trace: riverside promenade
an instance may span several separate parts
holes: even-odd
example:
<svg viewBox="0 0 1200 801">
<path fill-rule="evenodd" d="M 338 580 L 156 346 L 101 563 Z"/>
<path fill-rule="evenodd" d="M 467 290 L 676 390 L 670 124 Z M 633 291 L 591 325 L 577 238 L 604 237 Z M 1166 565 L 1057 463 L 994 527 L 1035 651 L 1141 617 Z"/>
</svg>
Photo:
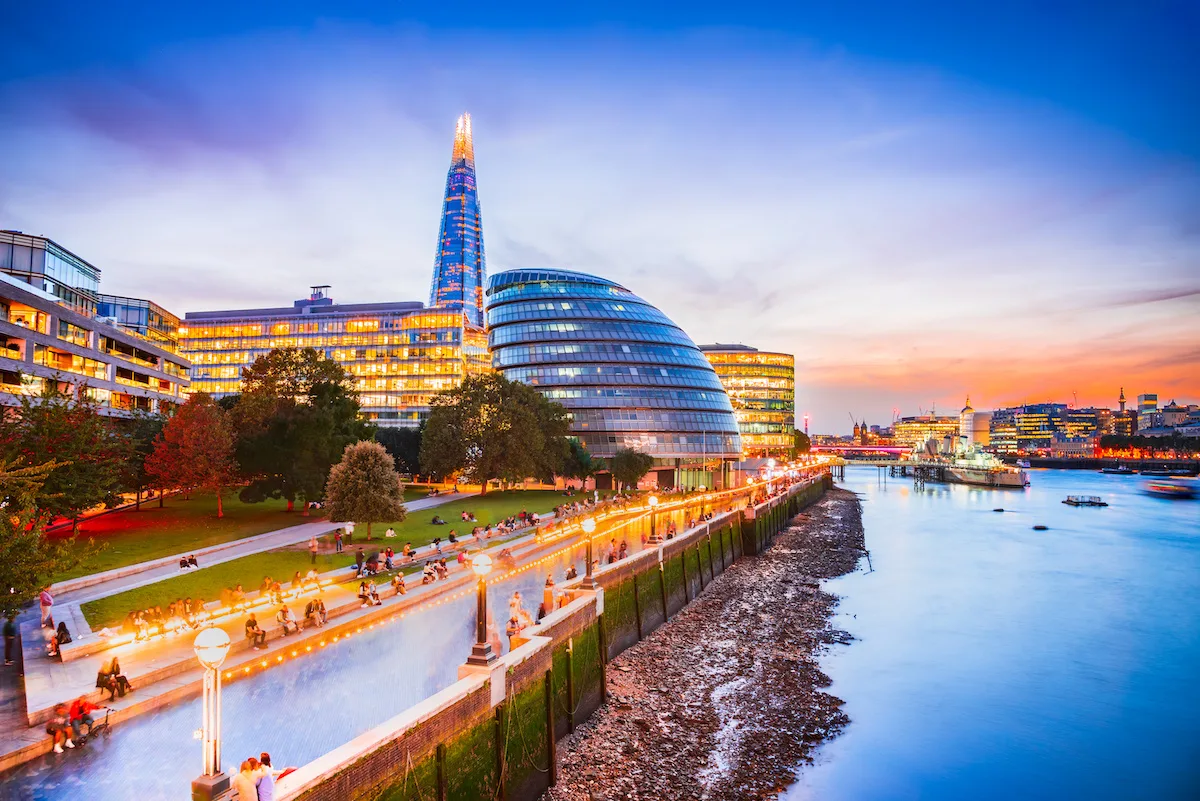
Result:
<svg viewBox="0 0 1200 801">
<path fill-rule="evenodd" d="M 180 576 L 179 558 L 195 554 L 202 570 L 250 555 L 287 547 L 333 532 L 342 525 L 324 519 L 302 524 L 54 584 L 54 620 L 66 622 L 74 638 L 72 646 L 86 655 L 61 663 L 46 659 L 36 605 L 19 615 L 21 654 L 19 664 L 0 673 L 0 771 L 47 750 L 39 746 L 47 738 L 41 726 L 56 703 L 84 695 L 100 699 L 94 683 L 101 664 L 116 655 L 133 685 L 167 681 L 158 691 L 164 695 L 187 684 L 187 670 L 176 669 L 190 659 L 190 638 L 183 637 L 93 651 L 98 635 L 92 631 L 80 609 L 82 603 Z M 346 570 L 322 574 L 322 593 L 331 616 L 358 605 L 357 595 L 336 583 L 346 575 Z M 409 513 L 418 512 L 468 497 L 467 493 L 449 493 L 406 503 Z M 235 643 L 244 644 L 243 617 L 221 623 Z M 256 605 L 263 628 L 275 629 L 275 607 Z M 132 695 L 111 704 L 115 710 L 134 709 L 140 699 Z M 300 616 L 309 596 L 288 600 L 294 614 Z M 416 549 L 421 558 L 427 558 L 431 547 Z"/>
<path fill-rule="evenodd" d="M 84 695 L 113 709 L 112 721 L 126 720 L 199 693 L 202 674 L 192 651 L 193 632 L 122 644 L 63 663 L 46 659 L 35 612 L 22 626 L 23 691 L 14 671 L 7 672 L 0 693 L 0 772 L 50 752 L 51 744 L 42 724 L 49 718 L 55 704 Z M 295 595 L 289 587 L 285 603 L 301 623 L 305 604 L 319 592 L 329 614 L 329 624 L 284 637 L 274 617 L 279 607 L 255 592 L 247 595 L 249 611 L 225 614 L 213 623 L 227 632 L 233 644 L 225 669 L 228 679 L 241 678 L 382 624 L 382 620 L 455 599 L 473 590 L 470 568 L 459 568 L 453 559 L 460 550 L 480 548 L 473 537 L 465 537 L 455 548 L 423 546 L 415 550 L 413 560 L 396 565 L 415 569 L 429 558 L 449 556 L 450 578 L 422 586 L 419 575 L 409 579 L 407 594 L 397 596 L 386 583 L 378 585 L 383 605 L 362 607 L 357 594 L 358 583 L 351 568 L 340 568 L 320 575 L 320 591 L 307 588 Z M 483 541 L 482 546 L 494 552 L 506 547 L 514 553 L 514 574 L 533 567 L 547 531 L 559 522 L 549 513 L 542 515 L 543 526 Z M 94 687 L 98 669 L 115 655 L 134 689 L 130 694 L 110 702 Z M 311 532 L 295 540 L 294 529 L 324 526 L 330 531 L 338 526 L 322 521 L 258 536 L 242 555 L 305 541 Z M 267 648 L 255 651 L 244 635 L 243 626 L 251 610 L 268 636 Z M 461 493 L 411 503 L 409 511 L 418 511 L 462 498 Z M 112 578 L 106 585 L 118 592 L 128 589 L 127 580 L 136 575 Z M 91 584 L 78 590 L 93 598 L 100 585 Z M 154 580 L 162 580 L 179 574 L 177 564 L 173 571 Z M 143 572 L 158 575 L 159 567 Z"/>
</svg>

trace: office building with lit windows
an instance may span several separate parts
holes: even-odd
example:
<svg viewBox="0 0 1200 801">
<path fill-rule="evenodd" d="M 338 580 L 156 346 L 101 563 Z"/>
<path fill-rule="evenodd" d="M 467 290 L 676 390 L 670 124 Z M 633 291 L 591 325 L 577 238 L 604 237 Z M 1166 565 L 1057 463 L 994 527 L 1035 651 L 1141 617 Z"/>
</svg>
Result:
<svg viewBox="0 0 1200 801">
<path fill-rule="evenodd" d="M 426 308 L 419 302 L 337 304 L 327 295 L 328 286 L 313 287 L 309 297 L 288 307 L 187 313 L 179 331 L 185 352 L 192 361 L 192 389 L 220 397 L 240 392 L 242 369 L 276 348 L 313 348 L 345 367 L 360 395 L 363 416 L 382 426 L 416 427 L 427 416 L 433 395 L 457 387 L 464 377 L 489 371 L 486 336 L 482 329 L 466 324 L 461 311 Z"/>
<path fill-rule="evenodd" d="M 180 355 L 174 327 L 179 319 L 147 300 L 99 294 L 100 270 L 49 239 L 0 230 L 0 378 L 0 405 L 18 406 L 22 396 L 39 396 L 48 382 L 73 395 L 87 394 L 104 415 L 127 416 L 136 411 L 163 413 L 187 399 L 189 362 Z"/>
<path fill-rule="evenodd" d="M 654 456 L 656 478 L 660 486 L 721 487 L 732 485 L 732 465 L 743 453 L 738 426 L 729 398 L 713 367 L 689 337 L 662 312 L 623 286 L 602 278 L 565 270 L 511 270 L 490 277 L 486 293 L 488 336 L 493 368 L 511 380 L 526 383 L 567 408 L 571 418 L 571 431 L 594 456 L 610 457 L 623 447 Z"/>
<path fill-rule="evenodd" d="M 908 448 L 922 447 L 930 439 L 935 439 L 940 447 L 947 434 L 955 441 L 960 435 L 960 416 L 938 416 L 931 414 L 899 418 L 893 425 L 893 441 L 896 446 Z"/>
<path fill-rule="evenodd" d="M 700 347 L 721 381 L 730 400 L 738 423 L 744 455 L 751 457 L 784 456 L 794 448 L 795 400 L 795 357 L 791 354 L 761 351 L 755 348 L 739 344 L 713 344 Z"/>
</svg>

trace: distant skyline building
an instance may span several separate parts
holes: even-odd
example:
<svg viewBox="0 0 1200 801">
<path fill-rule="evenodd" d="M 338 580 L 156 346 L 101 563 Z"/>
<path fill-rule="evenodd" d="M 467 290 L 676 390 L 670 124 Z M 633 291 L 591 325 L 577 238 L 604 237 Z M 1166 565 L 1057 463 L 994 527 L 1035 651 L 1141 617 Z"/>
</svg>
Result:
<svg viewBox="0 0 1200 801">
<path fill-rule="evenodd" d="M 732 483 L 732 463 L 742 458 L 742 445 L 732 405 L 712 365 L 687 334 L 659 310 L 623 286 L 603 278 L 566 270 L 511 270 L 489 277 L 487 292 L 488 337 L 493 368 L 511 380 L 528 384 L 566 407 L 571 417 L 571 431 L 593 455 L 608 458 L 624 447 L 654 456 L 656 478 L 660 486 L 723 487 Z"/>
<path fill-rule="evenodd" d="M 931 414 L 899 418 L 893 425 L 893 441 L 896 446 L 911 448 L 923 446 L 930 438 L 936 439 L 940 446 L 944 437 L 948 435 L 955 439 L 959 436 L 960 420 L 959 416 L 939 416 Z"/>
<path fill-rule="evenodd" d="M 794 448 L 795 414 L 795 356 L 787 353 L 762 351 L 742 344 L 713 344 L 699 346 L 719 377 L 731 402 L 738 423 L 744 455 L 753 457 L 779 455 Z"/>
<path fill-rule="evenodd" d="M 178 318 L 150 301 L 99 293 L 100 270 L 49 239 L 11 231 L 0 232 L 0 405 L 17 406 L 22 396 L 39 396 L 49 382 L 65 393 L 94 400 L 101 414 L 120 417 L 139 411 L 164 414 L 187 399 L 189 362 L 178 353 L 177 330 Z"/>
<path fill-rule="evenodd" d="M 430 307 L 463 311 L 469 324 L 483 327 L 483 290 L 486 279 L 486 265 L 480 206 L 476 180 L 471 117 L 465 113 L 457 119 L 450 169 L 447 176 L 430 297 Z"/>
</svg>

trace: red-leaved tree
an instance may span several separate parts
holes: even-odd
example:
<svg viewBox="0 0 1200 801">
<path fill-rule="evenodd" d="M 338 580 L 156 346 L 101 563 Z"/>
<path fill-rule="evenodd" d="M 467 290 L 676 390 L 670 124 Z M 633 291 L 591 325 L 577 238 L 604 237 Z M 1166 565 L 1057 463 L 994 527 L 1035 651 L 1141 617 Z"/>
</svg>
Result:
<svg viewBox="0 0 1200 801">
<path fill-rule="evenodd" d="M 225 411 L 206 393 L 198 393 L 191 396 L 168 421 L 155 442 L 153 451 L 146 459 L 145 471 L 159 489 L 201 490 L 216 494 L 218 519 L 223 516 L 221 491 L 236 480 L 237 466 L 234 456 L 234 435 Z"/>
</svg>

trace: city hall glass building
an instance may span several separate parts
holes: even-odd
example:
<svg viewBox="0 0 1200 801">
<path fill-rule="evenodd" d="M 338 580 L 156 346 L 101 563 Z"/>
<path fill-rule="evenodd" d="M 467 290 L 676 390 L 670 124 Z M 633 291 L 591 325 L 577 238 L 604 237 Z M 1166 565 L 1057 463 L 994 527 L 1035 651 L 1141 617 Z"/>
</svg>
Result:
<svg viewBox="0 0 1200 801">
<path fill-rule="evenodd" d="M 485 295 L 492 367 L 510 379 L 528 384 L 567 408 L 572 418 L 571 431 L 594 456 L 611 457 L 620 448 L 632 448 L 655 457 L 659 485 L 720 487 L 730 484 L 731 463 L 741 457 L 739 430 L 730 401 L 713 367 L 688 336 L 662 312 L 626 288 L 606 279 L 566 270 L 513 270 L 490 277 Z"/>
<path fill-rule="evenodd" d="M 702 345 L 701 350 L 713 366 L 731 401 L 739 427 L 744 454 L 751 457 L 784 456 L 794 448 L 795 359 L 792 354 L 765 351 L 739 344 Z"/>
</svg>

